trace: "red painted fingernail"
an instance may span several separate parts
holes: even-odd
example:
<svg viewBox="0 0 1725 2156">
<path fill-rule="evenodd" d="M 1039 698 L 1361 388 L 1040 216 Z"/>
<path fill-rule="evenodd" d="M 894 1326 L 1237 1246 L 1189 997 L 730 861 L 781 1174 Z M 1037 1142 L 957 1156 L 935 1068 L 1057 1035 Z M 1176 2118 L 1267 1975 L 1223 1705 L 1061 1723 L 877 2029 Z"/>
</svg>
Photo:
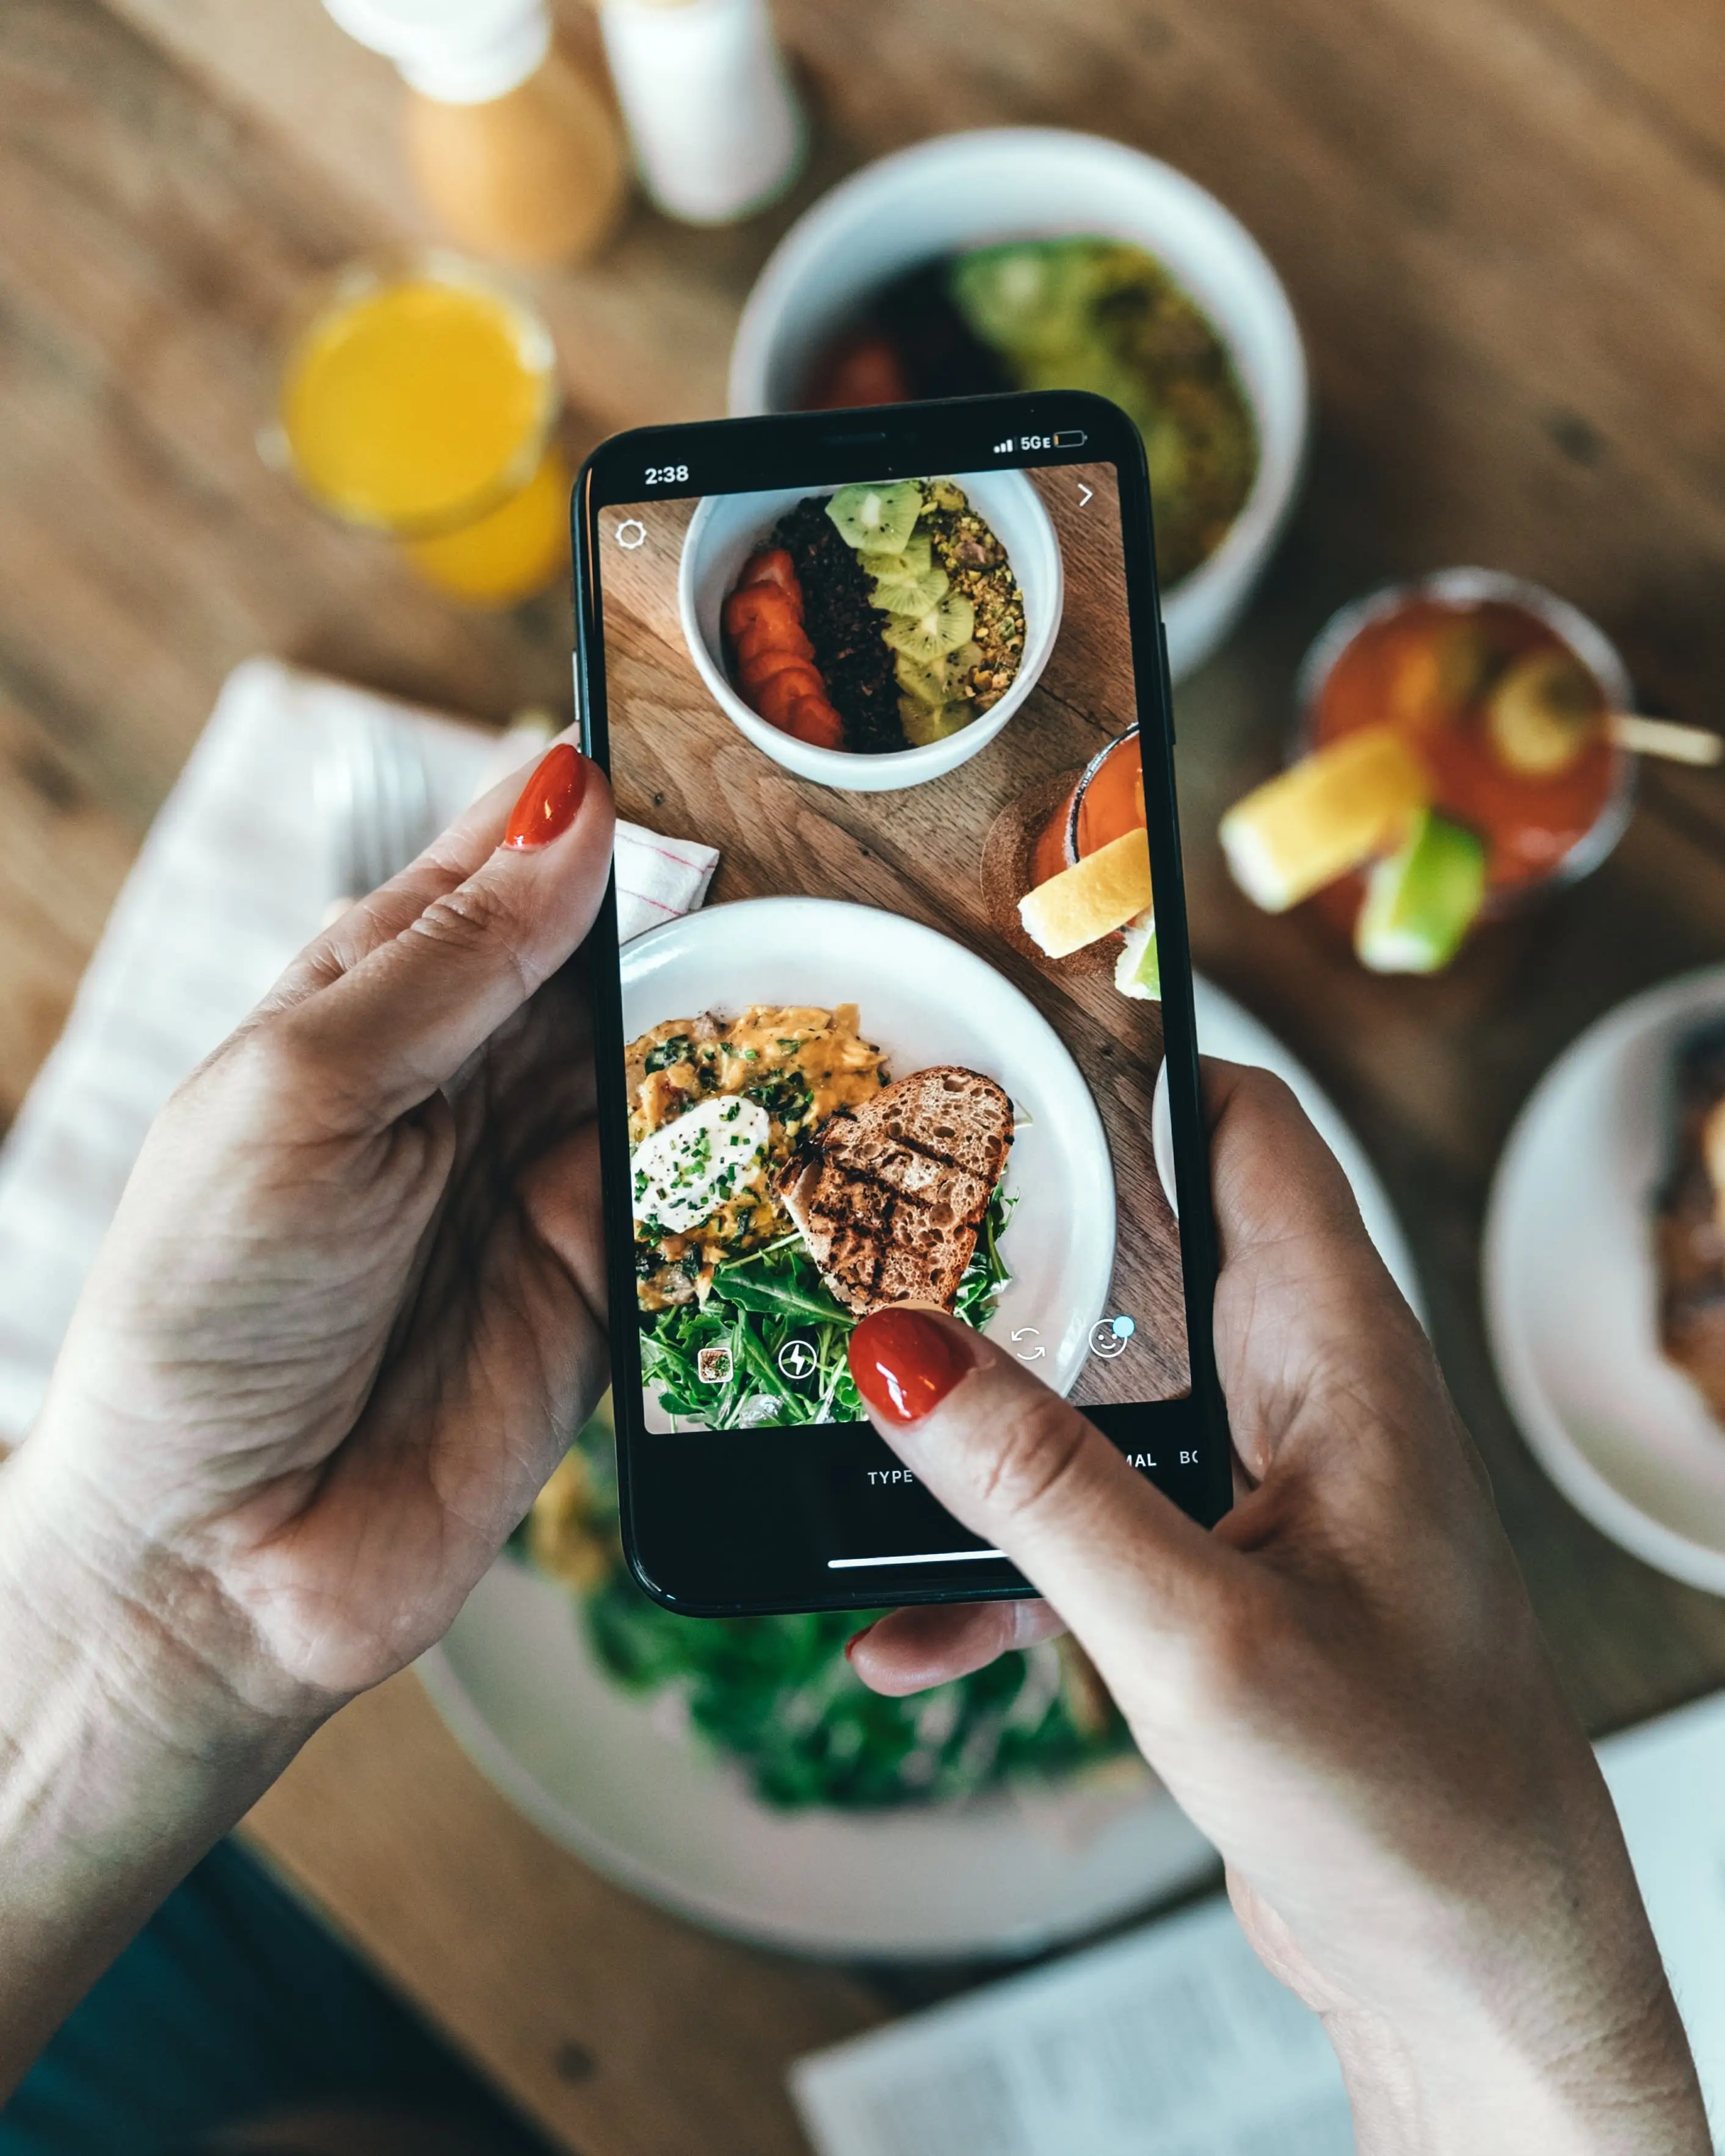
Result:
<svg viewBox="0 0 1725 2156">
<path fill-rule="evenodd" d="M 911 1306 L 898 1306 L 879 1311 L 862 1318 L 851 1334 L 848 1351 L 850 1372 L 865 1400 L 875 1411 L 891 1422 L 906 1424 L 922 1419 L 948 1394 L 971 1366 L 951 1333 L 932 1316 Z"/>
<path fill-rule="evenodd" d="M 533 773 L 514 807 L 502 844 L 514 850 L 529 850 L 547 844 L 562 834 L 575 819 L 585 793 L 588 762 L 568 743 L 558 743 L 547 752 Z"/>
<path fill-rule="evenodd" d="M 873 1630 L 879 1620 L 875 1620 L 860 1629 L 847 1640 L 844 1650 L 847 1661 L 851 1660 L 857 1647 Z"/>
</svg>

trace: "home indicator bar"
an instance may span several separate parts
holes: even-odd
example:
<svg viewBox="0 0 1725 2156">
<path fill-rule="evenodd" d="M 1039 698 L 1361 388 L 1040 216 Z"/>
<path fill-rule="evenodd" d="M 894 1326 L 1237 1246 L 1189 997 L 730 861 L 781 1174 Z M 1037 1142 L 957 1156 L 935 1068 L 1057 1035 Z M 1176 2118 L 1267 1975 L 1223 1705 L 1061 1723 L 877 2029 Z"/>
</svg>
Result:
<svg viewBox="0 0 1725 2156">
<path fill-rule="evenodd" d="M 835 1558 L 828 1561 L 828 1568 L 854 1568 L 881 1567 L 891 1565 L 929 1563 L 1002 1558 L 1004 1553 L 993 1548 L 952 1551 Z"/>
</svg>

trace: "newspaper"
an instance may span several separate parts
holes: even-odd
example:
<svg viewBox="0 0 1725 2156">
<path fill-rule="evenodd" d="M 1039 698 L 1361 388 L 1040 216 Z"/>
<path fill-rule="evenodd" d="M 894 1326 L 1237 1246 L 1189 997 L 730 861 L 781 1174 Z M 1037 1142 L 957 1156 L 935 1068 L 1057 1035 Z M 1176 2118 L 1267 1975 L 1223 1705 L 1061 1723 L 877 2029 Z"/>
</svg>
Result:
<svg viewBox="0 0 1725 2156">
<path fill-rule="evenodd" d="M 1260 1968 L 1224 1898 L 1218 1897 L 1101 1947 L 1087 1949 L 802 2060 L 791 2071 L 792 2093 L 819 2156 L 1352 2156 L 1353 2139 L 1340 2075 L 1318 2020 Z M 1607 1742 L 1599 1752 L 1701 2071 L 1716 2138 L 1725 2133 L 1725 1694 Z"/>
<path fill-rule="evenodd" d="M 1258 1964 L 1225 1901 L 1218 1899 L 1103 1947 L 1083 1952 L 797 2062 L 792 2092 L 821 2156 L 1351 2156 L 1353 2137 L 1339 2072 L 1319 2021 Z"/>
</svg>

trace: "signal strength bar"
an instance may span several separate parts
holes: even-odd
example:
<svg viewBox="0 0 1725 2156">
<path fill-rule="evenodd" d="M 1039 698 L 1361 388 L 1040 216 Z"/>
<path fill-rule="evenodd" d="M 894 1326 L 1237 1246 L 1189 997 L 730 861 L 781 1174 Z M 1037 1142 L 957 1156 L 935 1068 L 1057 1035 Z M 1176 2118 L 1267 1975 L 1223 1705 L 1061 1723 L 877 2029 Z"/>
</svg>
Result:
<svg viewBox="0 0 1725 2156">
<path fill-rule="evenodd" d="M 992 453 L 998 454 L 1011 454 L 1015 447 L 1013 439 L 1009 438 L 995 444 Z"/>
</svg>

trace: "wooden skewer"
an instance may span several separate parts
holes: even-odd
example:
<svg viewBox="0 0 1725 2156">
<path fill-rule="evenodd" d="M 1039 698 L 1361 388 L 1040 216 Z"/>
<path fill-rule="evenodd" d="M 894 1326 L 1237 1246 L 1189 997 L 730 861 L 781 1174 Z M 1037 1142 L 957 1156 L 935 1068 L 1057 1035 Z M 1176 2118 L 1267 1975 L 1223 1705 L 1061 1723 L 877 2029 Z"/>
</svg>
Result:
<svg viewBox="0 0 1725 2156">
<path fill-rule="evenodd" d="M 1608 716 L 1606 723 L 1609 737 L 1615 745 L 1625 750 L 1699 767 L 1715 766 L 1725 758 L 1725 738 L 1704 728 L 1633 713 L 1614 712 Z"/>
</svg>

